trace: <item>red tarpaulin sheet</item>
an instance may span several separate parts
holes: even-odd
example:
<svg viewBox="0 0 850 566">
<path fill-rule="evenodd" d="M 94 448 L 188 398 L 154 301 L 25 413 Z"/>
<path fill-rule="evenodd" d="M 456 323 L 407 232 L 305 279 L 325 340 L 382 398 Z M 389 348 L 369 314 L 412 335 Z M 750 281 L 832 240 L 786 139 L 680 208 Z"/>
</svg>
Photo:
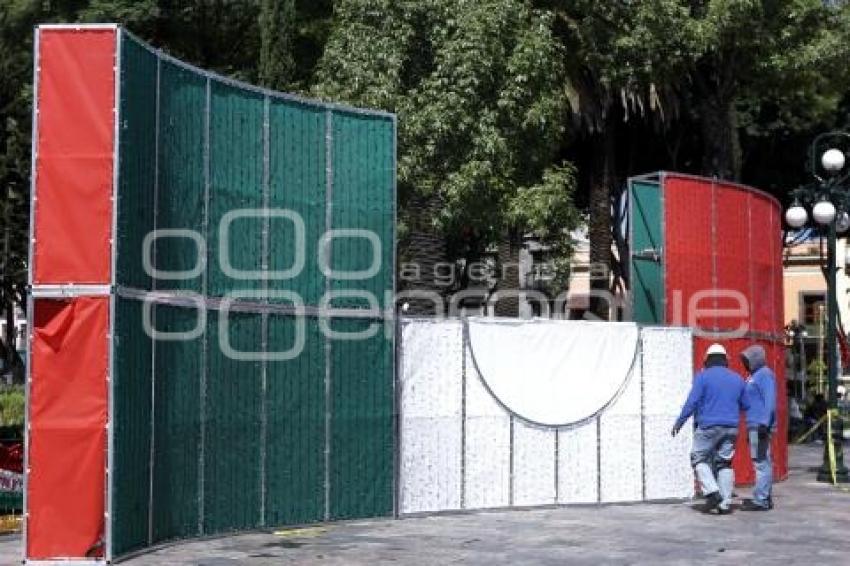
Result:
<svg viewBox="0 0 850 566">
<path fill-rule="evenodd" d="M 33 559 L 103 555 L 99 546 L 104 530 L 104 496 L 106 457 L 106 431 L 108 396 L 107 370 L 108 366 L 109 298 L 80 297 L 72 300 L 37 299 L 34 304 L 29 413 L 30 434 L 28 492 L 27 557 Z"/>
<path fill-rule="evenodd" d="M 116 31 L 108 29 L 48 29 L 40 31 L 38 59 L 37 125 L 33 283 L 38 284 L 109 284 L 110 278 L 114 133 L 114 112 L 116 49 Z"/>
<path fill-rule="evenodd" d="M 751 215 L 753 219 L 752 238 L 750 249 L 754 286 L 758 300 L 754 301 L 752 323 L 754 330 L 762 332 L 776 332 L 782 325 L 777 326 L 775 311 L 777 307 L 776 295 L 782 298 L 782 286 L 776 288 L 776 279 L 774 271 L 778 268 L 776 254 L 781 257 L 779 228 L 771 217 L 779 213 L 774 207 L 774 203 L 766 197 L 755 195 L 750 200 Z"/>
<path fill-rule="evenodd" d="M 665 237 L 665 252 L 666 320 L 668 324 L 684 326 L 714 327 L 714 316 L 698 316 L 700 312 L 712 313 L 714 305 L 713 295 L 712 200 L 711 185 L 697 179 L 666 177 L 663 190 Z"/>
<path fill-rule="evenodd" d="M 714 242 L 715 257 L 714 261 L 716 289 L 721 290 L 716 299 L 718 313 L 715 319 L 715 328 L 724 331 L 749 331 L 751 319 L 750 312 L 751 298 L 754 292 L 751 282 L 750 272 L 752 264 L 748 251 L 750 235 L 749 193 L 739 188 L 716 184 L 714 188 L 715 217 Z"/>
<path fill-rule="evenodd" d="M 663 195 L 666 251 L 665 279 L 667 303 L 667 324 L 691 326 L 698 330 L 694 342 L 694 363 L 696 371 L 701 368 L 705 351 L 711 343 L 718 342 L 726 346 L 731 369 L 745 376 L 739 353 L 750 344 L 761 344 L 765 349 L 769 365 L 776 373 L 778 429 L 773 441 L 774 471 L 778 479 L 787 477 L 787 437 L 784 362 L 780 207 L 774 200 L 752 189 L 718 181 L 668 174 L 665 178 Z M 742 426 L 734 462 L 737 483 L 750 484 L 754 478 L 745 431 Z M 717 329 L 728 331 L 740 328 L 744 322 L 749 333 L 745 337 L 726 339 L 711 336 L 710 332 Z M 698 313 L 707 309 L 734 310 L 742 306 L 747 309 L 739 315 Z M 733 294 L 743 297 L 745 304 L 733 298 Z"/>
</svg>

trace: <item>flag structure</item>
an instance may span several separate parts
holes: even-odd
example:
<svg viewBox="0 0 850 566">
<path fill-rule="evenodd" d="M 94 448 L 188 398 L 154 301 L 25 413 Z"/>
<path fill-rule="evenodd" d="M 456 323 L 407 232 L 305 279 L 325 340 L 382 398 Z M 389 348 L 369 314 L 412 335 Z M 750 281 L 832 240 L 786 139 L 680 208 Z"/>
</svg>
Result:
<svg viewBox="0 0 850 566">
<path fill-rule="evenodd" d="M 394 287 L 396 118 L 393 114 L 323 103 L 261 89 L 197 69 L 143 43 L 116 25 L 45 25 L 36 29 L 35 46 L 28 373 L 24 561 L 106 561 L 166 540 L 285 524 L 390 515 L 394 512 L 394 329 L 391 312 Z"/>
<path fill-rule="evenodd" d="M 675 173 L 663 172 L 629 179 L 631 268 L 630 279 L 633 317 L 638 323 L 688 326 L 694 329 L 694 369 L 702 368 L 704 354 L 710 343 L 719 342 L 725 346 L 732 369 L 744 375 L 740 354 L 749 344 L 758 343 L 765 348 L 768 364 L 776 374 L 778 392 L 785 392 L 785 361 L 781 205 L 775 198 L 754 188 L 733 183 Z M 777 396 L 778 432 L 773 435 L 774 476 L 781 479 L 787 477 L 787 399 L 783 393 Z M 734 464 L 737 483 L 750 484 L 754 478 L 746 434 L 739 434 Z"/>
</svg>

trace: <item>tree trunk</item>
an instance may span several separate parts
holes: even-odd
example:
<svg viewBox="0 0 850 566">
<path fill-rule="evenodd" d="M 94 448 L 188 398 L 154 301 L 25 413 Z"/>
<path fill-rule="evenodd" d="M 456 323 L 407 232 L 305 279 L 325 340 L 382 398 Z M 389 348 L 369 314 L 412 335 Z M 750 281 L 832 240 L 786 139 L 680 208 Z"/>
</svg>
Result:
<svg viewBox="0 0 850 566">
<path fill-rule="evenodd" d="M 444 298 L 452 284 L 446 284 L 446 273 L 439 266 L 448 264 L 445 238 L 431 222 L 437 217 L 442 206 L 442 200 L 436 192 L 428 195 L 413 195 L 407 205 L 406 223 L 409 227 L 409 232 L 402 242 L 399 252 L 399 291 L 435 293 Z M 416 315 L 437 315 L 437 308 L 433 302 L 425 298 L 413 296 L 404 296 L 400 302 L 409 304 L 407 314 Z"/>
<path fill-rule="evenodd" d="M 498 247 L 498 258 L 500 271 L 497 289 L 500 295 L 494 309 L 496 316 L 515 318 L 519 316 L 519 299 L 517 294 L 520 288 L 520 276 L 519 255 L 521 243 L 517 230 L 509 230 L 501 238 Z"/>
<path fill-rule="evenodd" d="M 594 136 L 593 143 L 594 147 L 590 183 L 590 216 L 588 229 L 590 249 L 590 283 L 591 295 L 589 303 L 589 312 L 600 319 L 608 321 L 610 312 L 610 301 L 606 298 L 609 291 L 613 240 L 611 218 L 611 201 L 612 187 L 615 182 L 615 134 L 614 127 L 608 120 L 600 132 Z"/>
<path fill-rule="evenodd" d="M 741 150 L 736 111 L 732 98 L 719 95 L 708 95 L 700 105 L 700 116 L 704 146 L 703 151 L 702 169 L 704 175 L 732 181 L 739 181 L 741 171 Z"/>
</svg>

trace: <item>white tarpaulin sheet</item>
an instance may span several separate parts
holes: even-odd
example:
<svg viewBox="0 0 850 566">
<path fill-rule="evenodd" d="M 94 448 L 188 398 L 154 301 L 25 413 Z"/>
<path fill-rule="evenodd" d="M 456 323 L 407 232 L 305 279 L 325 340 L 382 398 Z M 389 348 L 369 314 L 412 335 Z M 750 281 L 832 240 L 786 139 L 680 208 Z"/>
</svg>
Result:
<svg viewBox="0 0 850 566">
<path fill-rule="evenodd" d="M 561 321 L 534 321 L 472 320 L 466 329 L 460 320 L 412 320 L 402 321 L 399 371 L 400 433 L 400 513 L 405 514 L 446 510 L 577 503 L 654 500 L 692 496 L 693 478 L 689 465 L 690 430 L 672 439 L 668 433 L 691 383 L 691 331 L 679 328 L 638 328 L 632 324 Z M 566 348 L 571 354 L 565 356 L 562 345 L 572 343 L 582 346 Z M 582 399 L 587 391 L 597 405 Z M 591 361 L 593 351 L 601 361 Z"/>
<path fill-rule="evenodd" d="M 496 319 L 476 318 L 468 321 L 468 342 L 473 362 L 493 396 L 512 413 L 531 423 L 554 426 L 577 424 L 593 417 L 613 401 L 631 376 L 638 345 L 638 326 L 633 323 L 570 322 L 540 319 L 508 322 Z"/>
</svg>

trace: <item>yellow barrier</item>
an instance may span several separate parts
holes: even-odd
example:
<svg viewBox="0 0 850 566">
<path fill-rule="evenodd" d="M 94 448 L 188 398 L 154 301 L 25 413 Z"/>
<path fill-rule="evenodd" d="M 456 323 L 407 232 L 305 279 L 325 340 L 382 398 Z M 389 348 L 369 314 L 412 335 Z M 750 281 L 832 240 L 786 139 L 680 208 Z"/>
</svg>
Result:
<svg viewBox="0 0 850 566">
<path fill-rule="evenodd" d="M 850 489 L 839 485 L 836 476 L 836 469 L 837 467 L 835 451 L 835 445 L 833 435 L 832 423 L 834 418 L 845 420 L 835 409 L 831 409 L 826 413 L 827 425 L 827 451 L 829 462 L 830 473 L 833 486 L 842 491 L 850 493 Z"/>
<path fill-rule="evenodd" d="M 818 429 L 827 417 L 829 413 L 828 413 L 822 417 L 807 431 L 799 437 L 793 441 L 793 444 L 799 444 L 810 435 Z"/>
<path fill-rule="evenodd" d="M 846 492 L 850 492 L 850 489 L 840 486 L 837 481 L 836 472 L 837 467 L 835 450 L 835 446 L 833 440 L 833 426 L 832 428 L 833 419 L 839 419 L 850 423 L 850 419 L 839 414 L 838 409 L 831 409 L 807 431 L 793 441 L 793 444 L 799 444 L 816 430 L 826 421 L 827 425 L 827 432 L 826 436 L 827 448 L 827 452 L 830 470 L 831 482 L 834 487 Z"/>
</svg>

